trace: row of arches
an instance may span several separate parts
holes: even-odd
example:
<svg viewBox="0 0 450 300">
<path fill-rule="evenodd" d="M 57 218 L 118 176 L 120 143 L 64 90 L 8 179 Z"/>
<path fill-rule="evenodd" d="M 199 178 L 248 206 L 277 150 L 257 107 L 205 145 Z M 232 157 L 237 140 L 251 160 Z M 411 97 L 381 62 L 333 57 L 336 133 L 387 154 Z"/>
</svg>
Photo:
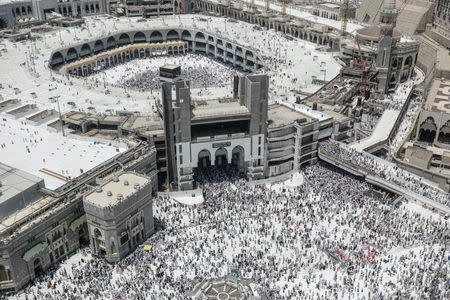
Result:
<svg viewBox="0 0 450 300">
<path fill-rule="evenodd" d="M 107 68 L 138 58 L 145 58 L 158 55 L 172 55 L 185 54 L 186 50 L 183 42 L 173 43 L 149 44 L 140 46 L 136 45 L 121 49 L 114 50 L 92 59 L 71 64 L 63 67 L 62 72 L 66 72 L 74 76 L 87 76 Z"/>
<path fill-rule="evenodd" d="M 168 31 L 165 37 L 160 31 L 156 30 L 147 35 L 140 31 L 133 34 L 123 33 L 117 37 L 111 36 L 104 40 L 98 40 L 93 44 L 86 43 L 77 47 L 72 47 L 63 51 L 58 51 L 53 54 L 49 64 L 53 67 L 68 63 L 72 63 L 78 60 L 102 53 L 102 52 L 111 50 L 128 45 L 134 46 L 144 43 L 150 43 L 154 44 L 179 41 L 180 38 L 186 42 L 186 48 L 182 49 L 184 54 L 186 50 L 191 50 L 195 52 L 202 52 L 208 55 L 213 55 L 218 59 L 249 70 L 253 70 L 262 66 L 258 59 L 251 50 L 243 48 L 228 41 L 216 38 L 210 35 L 206 35 L 201 32 L 192 33 L 186 29 L 180 32 L 173 30 Z M 179 47 L 178 49 L 167 49 L 166 54 L 181 54 Z M 143 55 L 134 55 L 134 57 L 145 57 L 152 56 L 151 52 L 150 54 Z M 76 74 L 81 74 L 77 70 Z"/>
<path fill-rule="evenodd" d="M 413 59 L 411 55 L 408 55 L 404 61 L 403 62 L 403 57 L 397 57 L 392 60 L 392 68 L 397 69 L 402 69 L 411 68 L 413 64 Z"/>
<path fill-rule="evenodd" d="M 339 19 L 339 18 L 338 14 L 331 12 L 325 11 L 315 10 L 311 13 L 314 15 L 338 21 Z"/>
<path fill-rule="evenodd" d="M 12 12 L 13 16 L 28 16 L 32 15 L 32 9 L 31 5 L 27 5 L 29 6 L 24 6 L 12 8 Z"/>
<path fill-rule="evenodd" d="M 450 120 L 445 123 L 438 131 L 438 128 L 435 121 L 432 117 L 428 117 L 420 124 L 418 136 L 418 140 L 423 142 L 432 143 L 435 141 L 437 134 L 437 141 L 446 144 L 450 144 Z"/>
<path fill-rule="evenodd" d="M 214 157 L 214 163 L 213 163 L 210 150 L 205 149 L 201 150 L 198 154 L 198 163 L 197 168 L 207 168 L 213 165 L 217 167 L 225 167 L 229 162 L 229 154 L 226 148 L 221 147 L 214 151 Z M 242 146 L 238 145 L 233 148 L 231 152 L 231 165 L 239 168 L 243 168 L 244 166 L 245 151 Z"/>
<path fill-rule="evenodd" d="M 273 29 L 292 36 L 301 39 L 324 46 L 329 47 L 333 49 L 338 46 L 338 43 L 325 33 L 325 34 L 308 30 L 302 25 L 297 25 L 282 23 L 276 21 L 272 21 L 264 16 L 252 14 L 245 11 L 239 11 L 218 5 L 205 1 L 201 1 L 197 1 L 197 6 L 202 10 L 214 12 L 214 13 L 224 15 L 235 19 L 254 24 L 257 24 L 268 29 Z"/>
</svg>

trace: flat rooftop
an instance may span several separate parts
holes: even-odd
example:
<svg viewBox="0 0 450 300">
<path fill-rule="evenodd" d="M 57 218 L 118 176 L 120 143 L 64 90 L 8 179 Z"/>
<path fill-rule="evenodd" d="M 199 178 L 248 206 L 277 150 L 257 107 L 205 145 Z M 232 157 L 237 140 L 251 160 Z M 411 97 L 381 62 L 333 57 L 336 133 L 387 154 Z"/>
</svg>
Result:
<svg viewBox="0 0 450 300">
<path fill-rule="evenodd" d="M 318 6 L 326 7 L 334 9 L 339 9 L 340 7 L 340 5 L 333 3 L 321 3 L 317 5 L 320 5 Z"/>
<path fill-rule="evenodd" d="M 0 162 L 0 192 L 0 204 L 6 202 L 12 197 L 23 192 L 24 191 L 37 184 L 42 183 L 43 187 L 43 179 L 18 169 L 10 167 Z"/>
<path fill-rule="evenodd" d="M 275 128 L 285 126 L 297 121 L 301 126 L 308 123 L 312 123 L 313 119 L 293 109 L 291 109 L 283 105 L 277 104 L 269 105 L 268 112 L 269 128 Z"/>
<path fill-rule="evenodd" d="M 85 197 L 85 201 L 98 207 L 102 207 L 113 206 L 120 202 L 124 200 L 129 196 L 133 194 L 137 191 L 135 185 L 137 185 L 141 188 L 150 182 L 149 178 L 133 173 L 123 173 L 115 177 L 114 177 L 100 188 L 90 193 Z"/>
<path fill-rule="evenodd" d="M 163 69 L 175 70 L 179 68 L 181 67 L 179 65 L 171 64 L 167 64 L 160 67 Z"/>
<path fill-rule="evenodd" d="M 219 99 L 215 100 L 210 100 L 194 101 L 190 103 L 193 105 L 192 111 L 191 109 L 192 115 L 191 121 L 212 118 L 228 117 L 233 116 L 249 116 L 250 114 L 249 110 L 245 106 L 241 106 L 239 102 L 235 100 L 231 99 Z"/>
<path fill-rule="evenodd" d="M 330 110 L 323 110 L 324 113 L 329 116 L 334 117 L 332 118 L 340 123 L 352 120 L 351 118 L 338 112 Z"/>
<path fill-rule="evenodd" d="M 450 113 L 450 80 L 435 79 L 432 84 L 425 104 L 425 109 L 428 110 L 438 112 Z"/>
</svg>

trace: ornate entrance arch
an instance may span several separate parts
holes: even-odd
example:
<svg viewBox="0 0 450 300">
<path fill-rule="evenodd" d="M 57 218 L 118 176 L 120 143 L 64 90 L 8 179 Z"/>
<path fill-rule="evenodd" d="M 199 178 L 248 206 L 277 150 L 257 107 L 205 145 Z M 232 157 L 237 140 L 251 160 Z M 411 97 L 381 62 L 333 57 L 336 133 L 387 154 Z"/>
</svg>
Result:
<svg viewBox="0 0 450 300">
<path fill-rule="evenodd" d="M 226 149 L 224 148 L 220 148 L 216 150 L 215 155 L 215 166 L 218 167 L 223 167 L 227 164 L 228 160 L 228 153 Z"/>
<path fill-rule="evenodd" d="M 41 261 L 39 258 L 36 258 L 34 261 L 33 265 L 34 269 L 35 276 L 40 276 L 38 275 L 42 274 L 43 270 L 42 268 Z"/>
<path fill-rule="evenodd" d="M 210 166 L 211 166 L 211 154 L 208 150 L 204 149 L 205 150 L 200 151 L 198 155 L 198 168 L 206 168 Z"/>
</svg>

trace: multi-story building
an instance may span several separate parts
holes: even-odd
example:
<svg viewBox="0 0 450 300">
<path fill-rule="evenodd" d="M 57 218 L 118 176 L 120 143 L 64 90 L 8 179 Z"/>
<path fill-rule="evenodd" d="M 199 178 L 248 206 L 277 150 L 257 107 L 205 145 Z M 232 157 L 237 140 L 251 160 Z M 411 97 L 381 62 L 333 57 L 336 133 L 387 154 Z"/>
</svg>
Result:
<svg viewBox="0 0 450 300">
<path fill-rule="evenodd" d="M 434 16 L 434 20 L 431 28 L 427 32 L 429 35 L 443 46 L 450 49 L 450 0 L 436 0 L 436 6 Z"/>
<path fill-rule="evenodd" d="M 0 29 L 5 28 L 13 28 L 26 26 L 36 24 L 47 20 L 52 17 L 52 13 L 60 14 L 65 17 L 79 17 L 96 14 L 109 13 L 110 0 L 23 0 L 21 1 L 7 0 L 0 3 Z"/>
<path fill-rule="evenodd" d="M 311 11 L 314 15 L 334 20 L 339 21 L 341 20 L 342 14 L 341 6 L 339 3 L 323 2 L 325 3 L 320 3 L 312 5 Z M 354 19 L 355 17 L 356 8 L 352 6 L 347 9 L 347 17 L 350 19 Z"/>
<path fill-rule="evenodd" d="M 386 1 L 379 12 L 380 18 L 379 24 L 360 29 L 356 32 L 356 39 L 348 39 L 343 40 L 341 48 L 341 58 L 350 65 L 353 63 L 352 58 L 357 57 L 363 57 L 368 69 L 373 64 L 378 72 L 377 79 L 378 79 L 377 90 L 381 93 L 386 93 L 394 91 L 397 85 L 408 80 L 412 75 L 417 62 L 420 43 L 415 40 L 402 38 L 402 33 L 396 29 L 396 16 L 399 12 L 395 7 L 395 1 Z"/>
<path fill-rule="evenodd" d="M 93 191 L 86 195 L 83 200 L 87 221 L 90 239 L 90 246 L 93 253 L 103 257 L 110 262 L 116 262 L 126 255 L 137 245 L 148 238 L 154 231 L 152 207 L 152 200 L 157 191 L 157 183 L 145 176 L 129 172 L 124 172 L 115 176 L 103 185 L 98 187 Z"/>
<path fill-rule="evenodd" d="M 147 18 L 174 14 L 176 11 L 175 4 L 175 0 L 126 0 L 120 3 L 116 3 L 111 5 L 111 13 L 116 16 L 139 17 Z"/>
<path fill-rule="evenodd" d="M 380 8 L 387 4 L 392 5 L 400 11 L 400 13 L 396 20 L 397 28 L 401 33 L 411 35 L 425 31 L 427 24 L 432 22 L 436 1 L 432 0 L 411 0 L 405 1 L 383 0 L 363 0 L 360 6 L 356 11 L 356 19 L 361 22 L 374 25 L 379 24 L 381 16 L 380 13 Z"/>
<path fill-rule="evenodd" d="M 198 167 L 205 168 L 211 165 L 222 167 L 228 164 L 235 165 L 244 172 L 252 179 L 264 178 L 265 155 L 264 150 L 267 119 L 268 87 L 268 77 L 264 75 L 253 75 L 239 78 L 239 90 L 235 89 L 234 99 L 222 99 L 191 102 L 189 81 L 181 80 L 174 83 L 167 82 L 162 85 L 162 99 L 158 107 L 164 122 L 166 134 L 166 145 L 168 161 L 168 178 L 170 183 L 183 190 L 192 189 L 193 185 L 193 169 Z"/>
<path fill-rule="evenodd" d="M 31 280 L 87 242 L 91 239 L 95 239 L 95 234 L 90 238 L 86 221 L 86 216 L 83 206 L 83 198 L 85 194 L 90 192 L 98 183 L 109 182 L 116 174 L 135 172 L 149 175 L 141 180 L 143 189 L 136 192 L 138 203 L 135 209 L 151 213 L 144 202 L 152 202 L 148 199 L 153 195 L 152 188 L 157 183 L 156 160 L 156 151 L 154 147 L 146 143 L 140 142 L 127 151 L 103 163 L 53 191 L 39 187 L 40 197 L 30 204 L 11 213 L 0 222 L 0 291 L 18 290 Z M 146 216 L 145 220 L 146 224 L 143 237 L 147 236 L 153 230 L 150 217 Z M 141 176 L 133 174 L 133 178 Z M 127 251 L 124 247 L 120 250 Z M 134 192 L 134 183 L 132 187 Z"/>
</svg>

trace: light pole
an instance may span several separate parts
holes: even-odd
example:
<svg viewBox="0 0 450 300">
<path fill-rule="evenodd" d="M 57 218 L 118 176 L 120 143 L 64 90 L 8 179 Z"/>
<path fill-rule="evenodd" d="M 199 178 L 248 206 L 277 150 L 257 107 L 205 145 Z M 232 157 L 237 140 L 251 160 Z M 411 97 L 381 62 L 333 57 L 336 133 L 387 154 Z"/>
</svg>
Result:
<svg viewBox="0 0 450 300">
<path fill-rule="evenodd" d="M 63 122 L 61 113 L 59 100 L 60 96 L 55 96 L 55 97 L 57 101 L 58 109 L 59 113 L 59 117 L 61 129 L 63 136 L 65 136 L 63 125 Z"/>
</svg>

